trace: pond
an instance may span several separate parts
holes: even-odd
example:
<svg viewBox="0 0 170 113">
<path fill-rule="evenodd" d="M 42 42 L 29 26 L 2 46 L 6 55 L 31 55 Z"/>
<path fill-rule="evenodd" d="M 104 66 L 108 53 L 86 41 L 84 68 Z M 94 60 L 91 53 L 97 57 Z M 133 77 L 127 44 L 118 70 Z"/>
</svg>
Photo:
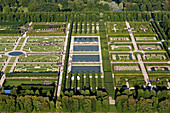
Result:
<svg viewBox="0 0 170 113">
<path fill-rule="evenodd" d="M 74 51 L 99 51 L 99 46 L 97 45 L 80 45 L 76 46 L 76 44 L 73 48 Z"/>
<path fill-rule="evenodd" d="M 99 62 L 100 58 L 99 55 L 73 55 L 72 61 L 75 62 Z"/>
<path fill-rule="evenodd" d="M 76 38 L 75 37 L 74 42 L 98 42 L 98 38 Z"/>
<path fill-rule="evenodd" d="M 81 73 L 79 72 L 85 73 L 89 72 L 90 73 L 94 72 L 95 73 L 101 72 L 100 67 L 101 66 L 72 66 L 71 71 L 71 73 L 76 73 L 74 72 Z"/>
<path fill-rule="evenodd" d="M 22 52 L 11 52 L 7 55 L 15 56 L 19 56 L 25 54 Z"/>
</svg>

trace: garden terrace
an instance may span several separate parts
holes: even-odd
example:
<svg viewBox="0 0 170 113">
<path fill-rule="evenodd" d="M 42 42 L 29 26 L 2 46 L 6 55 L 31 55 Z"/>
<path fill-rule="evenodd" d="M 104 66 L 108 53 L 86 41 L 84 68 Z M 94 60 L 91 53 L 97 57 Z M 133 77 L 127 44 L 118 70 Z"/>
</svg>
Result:
<svg viewBox="0 0 170 113">
<path fill-rule="evenodd" d="M 114 62 L 121 61 L 125 61 L 123 62 L 130 61 L 137 61 L 136 55 L 135 55 L 131 53 L 127 54 L 128 53 L 112 53 L 111 56 L 112 61 L 116 61 Z"/>
<path fill-rule="evenodd" d="M 43 66 L 39 65 L 41 66 L 16 66 L 14 70 L 14 72 L 58 72 L 59 70 L 59 66 Z"/>
<path fill-rule="evenodd" d="M 127 87 L 127 81 L 129 85 L 129 87 L 133 87 L 137 85 L 141 87 L 141 86 L 146 85 L 146 83 L 143 78 L 143 77 L 142 73 L 141 75 L 116 75 L 114 79 L 115 81 L 116 86 L 117 88 L 121 88 L 122 86 Z"/>
<path fill-rule="evenodd" d="M 124 64 L 120 63 L 122 64 L 112 64 L 112 67 L 114 75 L 136 75 L 140 74 L 138 75 L 142 74 L 139 64 L 128 64 L 130 63 L 126 64 L 128 63 Z"/>
<path fill-rule="evenodd" d="M 32 25 L 34 29 L 31 30 L 26 33 L 30 36 L 63 36 L 65 35 L 65 31 L 66 29 L 67 23 L 57 23 L 53 22 L 55 23 L 51 22 L 53 23 L 33 23 L 33 25 Z"/>
<path fill-rule="evenodd" d="M 8 57 L 4 55 L 0 55 L 0 62 L 6 62 L 8 58 Z"/>
<path fill-rule="evenodd" d="M 27 43 L 41 43 L 45 42 L 58 43 L 63 43 L 64 41 L 64 37 L 52 36 L 30 36 L 27 41 Z"/>
<path fill-rule="evenodd" d="M 0 52 L 3 52 L 12 51 L 13 47 L 14 47 L 13 44 L 0 44 Z"/>
<path fill-rule="evenodd" d="M 11 87 L 15 86 L 30 85 L 36 85 L 34 86 L 42 84 L 40 85 L 47 85 L 45 83 L 47 82 L 45 81 L 50 81 L 50 85 L 54 83 L 54 82 L 58 80 L 56 79 L 6 79 L 4 86 L 4 87 L 8 87 L 6 86 Z"/>
<path fill-rule="evenodd" d="M 168 61 L 169 57 L 166 53 L 144 53 L 146 54 L 142 54 L 142 59 L 145 61 L 153 61 L 151 62 L 160 61 L 164 62 Z"/>
<path fill-rule="evenodd" d="M 147 22 L 130 22 L 130 25 L 134 32 L 134 34 L 151 34 L 152 33 L 156 35 L 156 34 L 151 23 Z"/>
<path fill-rule="evenodd" d="M 110 51 L 130 51 L 134 50 L 133 45 L 131 44 L 113 44 L 109 45 L 110 47 Z"/>
<path fill-rule="evenodd" d="M 137 44 L 137 45 L 139 49 L 139 50 L 150 51 L 164 51 L 163 46 L 160 44 L 154 43 L 156 44 Z"/>
<path fill-rule="evenodd" d="M 148 72 L 153 73 L 157 72 L 157 74 L 162 73 L 164 73 L 166 75 L 170 75 L 170 64 L 163 63 L 165 64 L 162 63 L 158 64 L 160 63 L 157 63 L 153 64 L 145 64 L 146 68 Z"/>
<path fill-rule="evenodd" d="M 16 36 L 0 36 L 0 43 L 4 43 L 2 44 L 7 43 L 15 43 L 17 41 L 18 37 Z"/>
<path fill-rule="evenodd" d="M 127 27 L 125 23 L 126 22 L 107 22 L 106 26 L 107 30 L 107 34 L 116 34 L 114 33 L 119 34 L 123 34 L 123 33 L 127 34 L 128 32 L 127 28 L 126 30 Z"/>
<path fill-rule="evenodd" d="M 58 45 L 54 44 L 55 45 L 51 44 L 50 45 L 47 43 L 41 43 L 43 44 L 39 43 L 41 44 L 27 44 L 25 45 L 23 50 L 27 52 L 52 52 L 53 53 L 62 51 L 63 47 L 63 44 Z"/>
<path fill-rule="evenodd" d="M 136 41 L 139 42 L 155 42 L 159 41 L 159 37 L 158 39 L 157 35 L 153 34 L 134 34 L 135 38 Z"/>
<path fill-rule="evenodd" d="M 129 36 L 130 35 L 120 35 L 116 34 L 118 35 L 109 35 L 109 41 L 110 43 L 115 42 L 130 42 L 131 40 Z"/>
<path fill-rule="evenodd" d="M 61 60 L 61 55 L 51 54 L 28 54 L 24 56 L 20 56 L 19 61 L 20 62 L 60 62 Z"/>
</svg>

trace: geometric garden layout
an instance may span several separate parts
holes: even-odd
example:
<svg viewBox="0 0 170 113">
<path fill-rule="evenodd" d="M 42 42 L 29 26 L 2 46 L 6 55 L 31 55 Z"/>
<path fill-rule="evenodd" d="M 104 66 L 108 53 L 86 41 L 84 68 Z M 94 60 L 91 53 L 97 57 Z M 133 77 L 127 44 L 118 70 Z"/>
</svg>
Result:
<svg viewBox="0 0 170 113">
<path fill-rule="evenodd" d="M 65 80 L 65 89 L 74 88 L 78 90 L 84 89 L 82 85 L 87 86 L 87 80 L 91 90 L 94 91 L 100 86 L 103 88 L 105 88 L 104 82 L 105 74 L 103 70 L 103 63 L 102 52 L 105 49 L 101 47 L 101 39 L 99 31 L 100 27 L 99 23 L 92 23 L 90 31 L 88 23 L 86 24 L 87 30 L 85 31 L 84 23 L 80 26 L 84 29 L 79 29 L 80 27 L 79 22 L 75 28 L 76 24 L 74 21 L 72 29 L 72 33 L 70 42 L 70 46 L 71 47 L 67 48 L 70 28 L 70 23 L 60 23 L 61 27 L 56 29 L 37 29 L 26 32 L 21 36 L 0 36 L 0 70 L 5 73 L 1 78 L 1 82 L 6 79 L 4 86 L 18 86 L 24 84 L 50 84 L 55 82 L 58 87 L 57 96 L 60 95 L 62 81 Z M 162 45 L 162 41 L 155 32 L 153 27 L 150 22 L 105 22 L 106 33 L 106 37 L 108 41 L 109 54 L 111 66 L 113 82 L 115 88 L 125 86 L 129 89 L 133 89 L 135 85 L 144 86 L 149 86 L 154 87 L 158 85 L 166 86 L 170 88 L 168 80 L 170 79 L 169 74 L 170 68 L 169 61 L 169 57 L 165 50 L 164 46 Z M 63 71 L 65 65 L 65 56 L 67 52 L 67 49 L 69 49 L 68 61 L 67 68 L 67 74 L 64 78 L 62 77 Z M 51 33 L 50 36 L 43 35 L 46 33 Z M 78 85 L 75 87 L 74 85 L 77 80 Z M 33 27 L 37 23 L 32 23 L 31 23 Z M 92 80 L 97 81 L 102 81 L 93 83 Z M 31 73 L 35 73 L 35 75 L 28 75 Z M 49 74 L 42 75 L 44 72 Z M 165 74 L 161 77 L 162 72 Z M 62 27 L 66 30 L 64 32 Z M 160 76 L 153 76 L 156 74 Z M 74 74 L 78 72 L 78 75 Z M 83 80 L 83 82 L 78 82 Z M 80 74 L 83 73 L 83 76 Z M 55 32 L 59 34 L 53 33 Z"/>
</svg>

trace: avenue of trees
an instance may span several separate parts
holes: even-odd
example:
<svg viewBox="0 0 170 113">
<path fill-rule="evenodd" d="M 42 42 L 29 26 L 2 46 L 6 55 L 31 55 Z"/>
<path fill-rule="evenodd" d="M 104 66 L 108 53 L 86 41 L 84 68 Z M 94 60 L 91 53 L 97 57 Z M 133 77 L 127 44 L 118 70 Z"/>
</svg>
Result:
<svg viewBox="0 0 170 113">
<path fill-rule="evenodd" d="M 16 112 L 23 112 L 27 113 L 36 112 L 53 112 L 55 111 L 55 107 L 56 107 L 54 103 L 54 101 L 50 101 L 48 97 L 36 96 L 28 96 L 30 95 L 24 96 L 12 96 L 0 94 L 0 112 L 7 112 L 11 113 Z"/>
<path fill-rule="evenodd" d="M 152 11 L 156 10 L 161 11 L 169 11 L 170 9 L 170 1 L 168 0 L 113 0 L 115 1 L 111 0 L 0 0 L 0 12 L 43 12 L 41 11 L 49 12 L 68 11 L 97 11 L 95 10 L 102 11 Z"/>
<path fill-rule="evenodd" d="M 121 91 L 121 90 L 116 92 L 116 107 L 118 112 L 156 112 L 158 111 L 160 113 L 168 113 L 170 108 L 170 91 L 166 90 L 158 91 L 153 90 L 149 91 L 150 90 L 137 89 L 139 90 L 134 91 L 136 90 L 131 91 L 129 90 L 125 90 Z"/>
</svg>

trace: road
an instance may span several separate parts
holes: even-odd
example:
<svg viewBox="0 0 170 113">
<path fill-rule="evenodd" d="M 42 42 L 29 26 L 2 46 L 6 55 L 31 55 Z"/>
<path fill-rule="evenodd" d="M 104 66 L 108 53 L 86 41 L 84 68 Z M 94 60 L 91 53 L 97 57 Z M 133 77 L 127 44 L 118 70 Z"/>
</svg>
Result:
<svg viewBox="0 0 170 113">
<path fill-rule="evenodd" d="M 62 78 L 64 66 L 65 58 L 65 54 L 66 53 L 64 53 L 62 58 L 62 65 L 60 69 L 59 81 L 58 86 L 57 93 L 57 97 L 61 96 L 60 95 L 62 82 Z M 66 52 L 68 40 L 69 31 L 70 27 L 70 22 L 68 25 L 68 30 L 66 34 L 66 40 L 64 46 L 64 52 L 65 52 Z"/>
</svg>

